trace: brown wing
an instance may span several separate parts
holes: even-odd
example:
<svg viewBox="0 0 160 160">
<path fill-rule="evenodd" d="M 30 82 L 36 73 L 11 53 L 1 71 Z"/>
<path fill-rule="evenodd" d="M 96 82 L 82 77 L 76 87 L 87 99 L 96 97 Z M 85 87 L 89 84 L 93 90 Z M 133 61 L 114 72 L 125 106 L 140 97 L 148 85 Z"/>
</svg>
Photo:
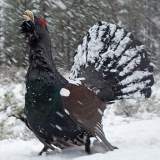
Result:
<svg viewBox="0 0 160 160">
<path fill-rule="evenodd" d="M 93 92 L 84 86 L 80 85 L 81 86 L 72 85 L 74 84 L 70 84 L 64 88 L 68 89 L 70 91 L 70 95 L 67 97 L 62 96 L 64 107 L 69 113 L 71 117 L 72 118 L 77 121 L 81 124 L 89 131 L 92 133 L 96 132 L 95 131 L 96 126 L 101 123 L 102 116 L 105 108 L 105 103 L 98 98 Z"/>
<path fill-rule="evenodd" d="M 70 84 L 64 88 L 69 89 L 70 95 L 66 96 L 62 96 L 62 99 L 64 104 L 64 108 L 68 114 L 69 114 L 72 119 L 81 124 L 83 128 L 84 128 L 101 142 L 103 142 L 102 143 L 107 151 L 115 149 L 115 147 L 111 145 L 105 137 L 105 135 L 102 128 L 101 122 L 104 110 L 105 110 L 105 103 L 98 98 L 93 92 L 84 86 L 78 86 L 71 84 Z"/>
</svg>

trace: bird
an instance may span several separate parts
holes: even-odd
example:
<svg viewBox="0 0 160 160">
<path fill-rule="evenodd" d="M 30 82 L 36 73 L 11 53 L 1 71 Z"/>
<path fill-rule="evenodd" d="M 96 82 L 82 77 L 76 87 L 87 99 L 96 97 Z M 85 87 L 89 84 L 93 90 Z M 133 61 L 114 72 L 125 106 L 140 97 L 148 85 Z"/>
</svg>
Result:
<svg viewBox="0 0 160 160">
<path fill-rule="evenodd" d="M 82 41 L 78 46 L 75 52 L 74 61 L 71 70 L 70 78 L 72 79 L 83 78 L 83 84 L 89 88 L 103 101 L 114 103 L 116 100 L 145 98 L 149 98 L 151 95 L 151 88 L 154 83 L 154 78 L 153 74 L 154 68 L 154 64 L 150 60 L 150 55 L 147 51 L 146 47 L 138 40 L 134 37 L 133 33 L 129 32 L 121 26 L 103 21 L 99 21 L 88 30 Z"/>
<path fill-rule="evenodd" d="M 29 10 L 26 10 L 23 15 L 24 20 L 20 27 L 21 33 L 24 34 L 27 41 L 26 42 L 29 48 L 29 65 L 26 76 L 26 83 L 25 106 L 24 110 L 25 114 L 25 118 L 19 117 L 43 144 L 44 146 L 39 153 L 39 156 L 49 149 L 54 150 L 58 148 L 62 150 L 69 147 L 78 146 L 85 146 L 85 152 L 89 154 L 91 153 L 91 143 L 90 138 L 92 137 L 96 138 L 106 151 L 112 151 L 117 148 L 109 143 L 105 136 L 101 122 L 104 111 L 106 107 L 106 103 L 99 98 L 94 92 L 83 85 L 71 83 L 67 80 L 60 74 L 56 68 L 54 61 L 52 50 L 51 41 L 48 30 L 47 25 L 47 21 L 42 17 L 38 17 L 34 16 L 33 12 Z"/>
</svg>

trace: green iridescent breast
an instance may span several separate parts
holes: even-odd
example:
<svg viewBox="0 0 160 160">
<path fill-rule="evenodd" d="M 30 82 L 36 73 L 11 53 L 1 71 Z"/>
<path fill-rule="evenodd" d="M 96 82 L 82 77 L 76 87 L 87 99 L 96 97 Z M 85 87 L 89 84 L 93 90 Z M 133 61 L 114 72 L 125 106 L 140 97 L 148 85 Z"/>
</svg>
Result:
<svg viewBox="0 0 160 160">
<path fill-rule="evenodd" d="M 41 80 L 35 79 L 37 80 L 30 81 L 26 83 L 26 89 L 27 91 L 25 97 L 25 105 L 26 115 L 30 118 L 37 120 L 35 121 L 41 120 L 45 120 L 49 115 L 61 110 L 62 108 L 62 103 L 60 93 L 60 89 L 53 85 L 54 84 L 47 83 L 43 80 Z"/>
</svg>

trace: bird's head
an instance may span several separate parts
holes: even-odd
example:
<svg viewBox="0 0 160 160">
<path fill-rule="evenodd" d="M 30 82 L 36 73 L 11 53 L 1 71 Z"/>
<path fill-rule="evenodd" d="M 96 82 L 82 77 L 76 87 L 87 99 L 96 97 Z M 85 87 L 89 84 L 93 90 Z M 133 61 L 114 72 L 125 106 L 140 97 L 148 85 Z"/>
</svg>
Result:
<svg viewBox="0 0 160 160">
<path fill-rule="evenodd" d="M 21 27 L 21 32 L 26 35 L 27 35 L 27 37 L 32 35 L 36 33 L 38 35 L 36 36 L 41 36 L 43 33 L 43 36 L 45 32 L 48 32 L 47 27 L 47 21 L 42 17 L 38 17 L 34 16 L 33 12 L 29 10 L 26 10 L 23 14 L 23 20 L 24 20 L 20 27 Z"/>
<path fill-rule="evenodd" d="M 20 27 L 21 29 L 21 33 L 23 33 L 28 41 L 31 48 L 37 48 L 35 47 L 40 46 L 44 48 L 48 47 L 48 44 L 50 44 L 50 40 L 49 33 L 47 27 L 47 21 L 42 17 L 38 17 L 34 16 L 33 12 L 29 10 L 26 10 L 23 14 L 23 21 Z"/>
<path fill-rule="evenodd" d="M 43 63 L 45 60 L 45 63 L 51 66 L 53 62 L 53 59 L 51 45 L 51 41 L 47 27 L 47 22 L 44 18 L 40 17 L 36 17 L 30 10 L 26 10 L 23 15 L 23 18 L 24 20 L 21 25 L 21 31 L 25 36 L 26 34 L 26 38 L 29 45 L 30 50 L 29 51 L 29 62 L 33 60 L 34 59 L 35 59 L 37 60 L 35 61 L 40 64 L 41 62 L 39 63 L 38 60 L 41 61 L 43 58 Z M 49 68 L 53 68 L 53 65 L 52 67 Z"/>
<path fill-rule="evenodd" d="M 28 10 L 26 10 L 23 14 L 23 19 L 26 21 L 30 21 L 34 22 L 34 15 L 32 11 Z"/>
</svg>

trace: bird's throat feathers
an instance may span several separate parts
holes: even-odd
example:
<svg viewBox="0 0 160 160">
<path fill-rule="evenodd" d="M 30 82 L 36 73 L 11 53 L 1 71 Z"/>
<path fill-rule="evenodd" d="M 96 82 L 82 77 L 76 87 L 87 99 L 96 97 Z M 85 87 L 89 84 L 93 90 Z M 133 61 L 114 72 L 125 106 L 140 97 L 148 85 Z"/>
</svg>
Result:
<svg viewBox="0 0 160 160">
<path fill-rule="evenodd" d="M 45 29 L 46 27 L 47 29 L 47 23 L 46 19 L 42 18 L 44 17 L 38 17 L 40 18 L 35 18 L 35 25 L 38 25 Z"/>
</svg>

